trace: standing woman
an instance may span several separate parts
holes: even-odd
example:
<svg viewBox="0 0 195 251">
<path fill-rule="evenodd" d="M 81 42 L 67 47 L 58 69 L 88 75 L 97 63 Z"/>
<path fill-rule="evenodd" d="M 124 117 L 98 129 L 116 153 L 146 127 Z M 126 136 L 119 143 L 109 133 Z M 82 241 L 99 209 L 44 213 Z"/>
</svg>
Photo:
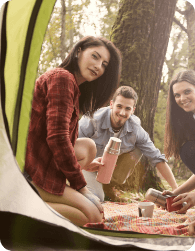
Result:
<svg viewBox="0 0 195 251">
<path fill-rule="evenodd" d="M 189 169 L 194 173 L 187 181 L 172 192 L 164 191 L 163 194 L 178 195 L 174 200 L 173 206 L 179 205 L 184 202 L 188 203 L 177 213 L 183 213 L 187 210 L 195 205 L 195 192 L 189 193 L 191 191 L 195 189 L 195 122 L 195 71 L 191 70 L 186 70 L 178 73 L 172 80 L 170 84 L 168 99 L 167 104 L 166 124 L 165 131 L 165 154 L 167 158 L 173 156 L 177 159 L 180 158 Z M 192 223 L 190 226 L 190 233 L 195 235 L 195 231 Z"/>
<path fill-rule="evenodd" d="M 104 38 L 88 36 L 80 40 L 72 49 L 60 66 L 46 72 L 36 80 L 32 105 L 31 119 L 29 129 L 26 154 L 25 171 L 32 183 L 37 189 L 42 199 L 58 212 L 75 224 L 81 226 L 87 223 L 102 221 L 103 212 L 103 208 L 97 197 L 90 193 L 86 187 L 86 183 L 81 169 L 94 171 L 94 165 L 93 161 L 96 154 L 96 147 L 92 140 L 88 139 L 77 139 L 78 135 L 78 128 L 79 112 L 83 114 L 87 112 L 91 114 L 106 103 L 118 87 L 121 67 L 121 57 L 119 51 L 112 42 Z"/>
</svg>

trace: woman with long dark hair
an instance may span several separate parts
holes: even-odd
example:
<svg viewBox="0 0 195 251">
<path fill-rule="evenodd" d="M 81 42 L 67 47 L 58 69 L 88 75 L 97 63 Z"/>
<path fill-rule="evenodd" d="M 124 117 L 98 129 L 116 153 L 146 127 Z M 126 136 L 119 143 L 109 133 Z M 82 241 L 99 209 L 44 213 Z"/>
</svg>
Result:
<svg viewBox="0 0 195 251">
<path fill-rule="evenodd" d="M 70 220 L 75 224 L 81 226 L 90 222 L 101 222 L 103 215 L 103 208 L 97 197 L 90 193 L 86 186 L 86 182 L 82 173 L 82 169 L 93 171 L 95 164 L 96 147 L 91 139 L 77 139 L 78 135 L 78 122 L 80 113 L 86 113 L 93 114 L 95 110 L 103 106 L 110 98 L 118 86 L 121 68 L 121 57 L 119 51 L 112 42 L 104 38 L 89 36 L 80 40 L 72 49 L 69 54 L 59 67 L 53 69 L 46 72 L 36 80 L 32 105 L 31 119 L 29 129 L 26 154 L 25 171 L 32 183 L 37 189 L 43 200 L 59 213 Z"/>
<path fill-rule="evenodd" d="M 178 213 L 183 213 L 187 210 L 195 205 L 195 192 L 190 192 L 195 189 L 195 122 L 195 71 L 191 70 L 186 70 L 178 73 L 172 80 L 170 84 L 167 105 L 166 121 L 165 132 L 165 140 L 164 144 L 165 148 L 165 154 L 167 158 L 173 156 L 177 159 L 181 158 L 185 165 L 194 173 L 187 181 L 172 192 L 168 191 L 164 191 L 163 194 L 178 195 L 174 200 L 173 206 L 176 206 L 185 202 L 187 203 L 183 208 L 178 211 Z M 190 233 L 195 234 L 194 228 L 195 224 L 194 222 L 190 227 Z"/>
</svg>

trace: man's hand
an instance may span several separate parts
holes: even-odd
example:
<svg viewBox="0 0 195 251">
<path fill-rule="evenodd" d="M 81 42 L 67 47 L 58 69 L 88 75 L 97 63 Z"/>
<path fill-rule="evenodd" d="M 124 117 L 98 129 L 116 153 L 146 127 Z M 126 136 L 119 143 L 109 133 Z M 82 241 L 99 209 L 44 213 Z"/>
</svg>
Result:
<svg viewBox="0 0 195 251">
<path fill-rule="evenodd" d="M 99 158 L 95 158 L 89 165 L 84 167 L 83 170 L 87 171 L 92 172 L 98 171 L 99 167 L 99 166 L 103 166 L 105 165 L 101 163 L 102 157 L 97 157 Z"/>
<path fill-rule="evenodd" d="M 93 203 L 94 203 L 96 207 L 97 207 L 101 214 L 102 213 L 103 215 L 104 211 L 104 210 L 99 198 L 92 193 L 86 188 L 88 187 L 84 187 L 82 188 L 79 190 L 78 190 L 79 192 Z"/>
<path fill-rule="evenodd" d="M 168 182 L 171 187 L 173 191 L 178 188 L 178 186 L 176 182 L 175 178 L 170 167 L 169 166 L 165 161 L 162 161 L 158 163 L 157 162 L 156 166 L 158 170 L 165 180 Z"/>
</svg>

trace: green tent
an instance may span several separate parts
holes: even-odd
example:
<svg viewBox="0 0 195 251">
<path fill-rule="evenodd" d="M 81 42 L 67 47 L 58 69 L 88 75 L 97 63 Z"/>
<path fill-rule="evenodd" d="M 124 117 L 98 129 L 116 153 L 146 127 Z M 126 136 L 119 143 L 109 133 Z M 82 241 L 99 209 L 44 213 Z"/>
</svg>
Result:
<svg viewBox="0 0 195 251">
<path fill-rule="evenodd" d="M 176 237 L 164 238 L 161 236 L 152 236 L 131 232 L 119 233 L 119 232 L 91 230 L 77 227 L 46 204 L 26 180 L 23 175 L 25 149 L 33 91 L 42 44 L 47 26 L 56 0 L 13 0 L 2 5 L 0 13 L 0 27 L 1 31 L 0 48 L 0 102 L 0 213 L 0 241 L 6 249 L 23 250 L 119 250 L 123 249 L 128 250 L 177 250 L 190 249 L 194 242 L 192 238 L 186 238 Z"/>
</svg>

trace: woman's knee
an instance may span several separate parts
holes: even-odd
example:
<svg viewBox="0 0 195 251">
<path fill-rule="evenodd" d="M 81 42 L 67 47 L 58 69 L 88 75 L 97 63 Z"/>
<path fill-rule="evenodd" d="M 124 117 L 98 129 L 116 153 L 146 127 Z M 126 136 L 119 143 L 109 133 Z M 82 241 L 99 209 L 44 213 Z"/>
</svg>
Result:
<svg viewBox="0 0 195 251">
<path fill-rule="evenodd" d="M 98 209 L 91 201 L 82 194 L 67 186 L 62 197 L 64 204 L 66 204 L 72 207 L 76 208 L 82 212 L 86 217 L 88 222 L 86 223 L 93 223 L 100 222 L 102 221 L 102 217 L 99 210 Z"/>
<path fill-rule="evenodd" d="M 95 204 L 94 204 L 88 199 L 84 196 L 82 194 L 82 198 L 78 198 L 77 202 L 75 207 L 82 212 L 85 216 L 87 220 L 86 224 L 87 223 L 94 223 L 101 222 L 103 218 L 103 216 L 100 212 L 98 208 L 97 208 Z"/>
<path fill-rule="evenodd" d="M 101 214 L 95 205 L 91 205 L 93 206 L 87 208 L 87 211 L 86 216 L 89 220 L 89 223 L 97 223 L 102 221 L 103 219 L 103 214 Z"/>
</svg>

